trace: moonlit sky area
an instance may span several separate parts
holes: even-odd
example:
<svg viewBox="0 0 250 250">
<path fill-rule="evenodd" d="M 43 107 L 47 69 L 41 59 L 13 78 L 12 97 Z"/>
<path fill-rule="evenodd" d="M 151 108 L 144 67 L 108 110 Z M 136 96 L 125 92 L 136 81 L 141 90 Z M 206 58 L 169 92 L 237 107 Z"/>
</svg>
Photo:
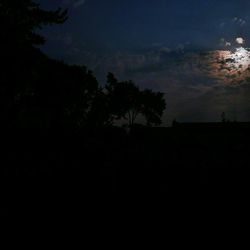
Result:
<svg viewBox="0 0 250 250">
<path fill-rule="evenodd" d="M 191 122 L 220 121 L 220 113 L 225 112 L 228 119 L 242 121 L 250 120 L 250 86 L 247 82 L 250 40 L 250 1 L 240 0 L 123 0 L 37 0 L 44 8 L 51 9 L 59 6 L 69 9 L 69 19 L 65 24 L 52 26 L 41 31 L 47 38 L 47 44 L 41 49 L 54 58 L 61 59 L 69 63 L 85 64 L 93 70 L 99 81 L 103 83 L 107 72 L 112 71 L 121 79 L 133 79 L 141 88 L 151 88 L 158 91 L 163 91 L 166 95 L 167 107 L 163 125 L 168 125 L 175 118 L 179 121 Z"/>
</svg>

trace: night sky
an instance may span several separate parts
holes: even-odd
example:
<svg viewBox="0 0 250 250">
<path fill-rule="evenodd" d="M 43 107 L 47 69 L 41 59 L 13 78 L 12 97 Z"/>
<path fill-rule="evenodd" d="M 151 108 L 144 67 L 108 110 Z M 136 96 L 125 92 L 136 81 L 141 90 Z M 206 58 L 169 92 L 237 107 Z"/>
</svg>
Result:
<svg viewBox="0 0 250 250">
<path fill-rule="evenodd" d="M 220 114 L 225 111 L 228 119 L 242 121 L 250 120 L 250 86 L 247 81 L 248 75 L 248 52 L 233 54 L 237 48 L 243 48 L 247 50 L 250 39 L 250 1 L 242 0 L 126 0 L 37 0 L 45 9 L 53 9 L 60 6 L 69 9 L 69 18 L 66 23 L 45 28 L 41 32 L 46 35 L 47 43 L 41 49 L 54 58 L 61 59 L 69 63 L 84 64 L 92 70 L 103 85 L 107 72 L 112 71 L 121 80 L 129 79 L 133 80 L 141 87 L 164 92 L 166 96 L 167 107 L 163 125 L 170 124 L 172 120 L 193 122 L 220 121 Z M 229 51 L 229 58 L 238 59 L 237 63 L 230 64 L 223 68 L 221 64 L 226 54 L 222 51 Z M 245 39 L 244 44 L 238 44 L 235 39 L 239 37 Z M 245 57 L 242 64 L 241 57 Z"/>
</svg>

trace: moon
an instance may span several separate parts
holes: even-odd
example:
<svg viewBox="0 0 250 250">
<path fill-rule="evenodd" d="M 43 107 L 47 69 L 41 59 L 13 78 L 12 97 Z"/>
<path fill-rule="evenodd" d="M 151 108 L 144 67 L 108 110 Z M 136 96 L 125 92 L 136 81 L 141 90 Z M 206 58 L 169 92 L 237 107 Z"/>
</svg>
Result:
<svg viewBox="0 0 250 250">
<path fill-rule="evenodd" d="M 241 37 L 237 37 L 235 41 L 236 41 L 236 43 L 241 45 L 244 44 L 245 40 Z"/>
</svg>

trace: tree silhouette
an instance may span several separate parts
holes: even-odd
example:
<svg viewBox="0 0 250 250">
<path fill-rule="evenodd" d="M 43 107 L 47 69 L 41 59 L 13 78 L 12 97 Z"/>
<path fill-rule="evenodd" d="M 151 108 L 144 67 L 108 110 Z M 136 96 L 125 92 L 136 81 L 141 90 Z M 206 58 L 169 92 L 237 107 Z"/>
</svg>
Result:
<svg viewBox="0 0 250 250">
<path fill-rule="evenodd" d="M 49 60 L 46 64 L 46 66 L 40 74 L 39 80 L 40 82 L 37 86 L 34 97 L 37 101 L 39 107 L 42 107 L 43 111 L 46 112 L 50 119 L 53 126 L 58 127 L 64 126 L 71 127 L 75 127 L 85 126 L 88 122 L 93 103 L 99 90 L 98 82 L 91 72 L 85 66 L 69 65 L 59 61 L 53 60 Z"/>
<path fill-rule="evenodd" d="M 0 97 L 1 101 L 0 106 L 2 124 L 9 126 L 13 126 L 17 121 L 22 113 L 22 109 L 29 108 L 34 101 L 34 94 L 37 88 L 36 84 L 40 82 L 39 78 L 41 77 L 42 68 L 46 65 L 48 58 L 39 51 L 35 46 L 45 43 L 45 38 L 36 31 L 44 26 L 56 23 L 63 23 L 67 17 L 67 10 L 63 11 L 59 9 L 55 11 L 50 11 L 42 10 L 38 4 L 31 0 L 0 0 L 0 51 L 1 55 L 0 90 Z"/>
<path fill-rule="evenodd" d="M 44 44 L 45 40 L 41 35 L 36 32 L 37 29 L 41 29 L 43 26 L 55 23 L 63 23 L 67 18 L 67 11 L 65 10 L 58 9 L 55 11 L 47 11 L 40 8 L 39 4 L 38 4 L 31 0 L 0 0 L 0 17 L 1 43 L 4 43 L 9 46 L 16 45 L 20 49 L 28 46 Z"/>
<path fill-rule="evenodd" d="M 109 73 L 107 77 L 107 83 L 105 87 L 107 94 L 109 102 L 109 106 L 110 112 L 114 120 L 123 118 L 129 121 L 128 122 L 129 126 L 133 126 L 138 115 L 141 114 L 144 116 L 149 126 L 153 125 L 157 125 L 161 124 L 161 117 L 166 106 L 163 93 L 157 92 L 156 93 L 152 91 L 147 89 L 142 91 L 131 81 L 127 81 L 119 82 L 112 73 Z"/>
<path fill-rule="evenodd" d="M 160 125 L 161 123 L 161 118 L 166 107 L 166 103 L 164 98 L 164 94 L 160 92 L 153 92 L 152 90 L 146 89 L 141 93 L 142 97 L 142 100 L 141 113 L 145 116 L 147 123 L 148 126 L 156 125 Z"/>
<path fill-rule="evenodd" d="M 98 87 L 92 100 L 91 108 L 90 108 L 86 122 L 86 127 L 97 128 L 111 126 L 112 126 L 113 122 L 113 118 L 109 108 L 109 103 L 107 95 L 106 95 L 101 87 Z"/>
<path fill-rule="evenodd" d="M 140 99 L 139 101 L 140 96 L 140 92 L 138 87 L 131 81 L 118 82 L 117 80 L 112 73 L 109 73 L 107 77 L 107 83 L 106 88 L 109 101 L 110 112 L 113 117 L 113 119 L 119 119 L 123 118 L 128 120 L 129 124 L 129 125 L 133 125 L 134 121 L 140 110 Z"/>
</svg>

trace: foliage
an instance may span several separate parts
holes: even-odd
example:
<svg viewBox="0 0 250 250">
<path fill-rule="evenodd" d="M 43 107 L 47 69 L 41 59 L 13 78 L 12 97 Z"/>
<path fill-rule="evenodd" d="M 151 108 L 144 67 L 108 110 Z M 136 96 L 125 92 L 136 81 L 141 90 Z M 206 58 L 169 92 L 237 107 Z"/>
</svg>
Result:
<svg viewBox="0 0 250 250">
<path fill-rule="evenodd" d="M 166 106 L 163 93 L 157 92 L 156 93 L 151 90 L 146 89 L 142 91 L 131 81 L 118 82 L 118 81 L 112 73 L 109 73 L 107 77 L 107 83 L 105 87 L 106 89 L 109 102 L 109 106 L 110 112 L 113 116 L 113 119 L 119 119 L 123 118 L 128 120 L 129 125 L 132 126 L 139 114 L 143 115 L 147 121 L 147 125 L 161 125 L 161 117 Z"/>
<path fill-rule="evenodd" d="M 60 9 L 53 11 L 48 11 L 41 9 L 39 5 L 31 0 L 0 0 L 0 27 L 1 31 L 0 36 L 0 50 L 1 56 L 0 60 L 1 64 L 0 81 L 0 96 L 1 120 L 9 126 L 13 126 L 18 120 L 20 116 L 27 113 L 27 108 L 34 110 L 34 95 L 37 89 L 37 84 L 41 82 L 39 78 L 41 78 L 49 61 L 48 57 L 41 53 L 40 50 L 35 47 L 35 45 L 43 44 L 46 40 L 36 31 L 44 26 L 56 23 L 62 23 L 66 20 L 67 12 Z"/>
<path fill-rule="evenodd" d="M 0 0 L 0 25 L 1 33 L 0 37 L 2 43 L 9 45 L 18 45 L 18 47 L 25 47 L 28 45 L 37 45 L 42 44 L 46 41 L 41 35 L 36 32 L 37 29 L 41 29 L 43 26 L 55 23 L 62 23 L 66 20 L 67 16 L 67 11 L 65 10 L 58 9 L 55 11 L 47 11 L 40 8 L 39 4 L 35 3 L 31 0 Z"/>
<path fill-rule="evenodd" d="M 47 72 L 44 74 L 40 73 L 41 81 L 36 90 L 36 94 L 35 98 L 39 100 L 39 105 L 45 107 L 46 107 L 46 112 L 50 112 L 54 120 L 54 124 L 58 126 L 63 123 L 72 126 L 81 126 L 87 118 L 91 108 L 92 103 L 98 90 L 98 83 L 91 71 L 88 71 L 86 67 L 74 65 L 71 66 L 59 61 L 51 60 L 47 68 Z"/>
<path fill-rule="evenodd" d="M 156 125 L 160 125 L 161 123 L 161 118 L 166 107 L 166 103 L 164 98 L 164 94 L 160 92 L 154 92 L 151 90 L 147 89 L 142 92 L 142 100 L 141 113 L 145 116 L 147 123 L 148 126 Z"/>
</svg>

